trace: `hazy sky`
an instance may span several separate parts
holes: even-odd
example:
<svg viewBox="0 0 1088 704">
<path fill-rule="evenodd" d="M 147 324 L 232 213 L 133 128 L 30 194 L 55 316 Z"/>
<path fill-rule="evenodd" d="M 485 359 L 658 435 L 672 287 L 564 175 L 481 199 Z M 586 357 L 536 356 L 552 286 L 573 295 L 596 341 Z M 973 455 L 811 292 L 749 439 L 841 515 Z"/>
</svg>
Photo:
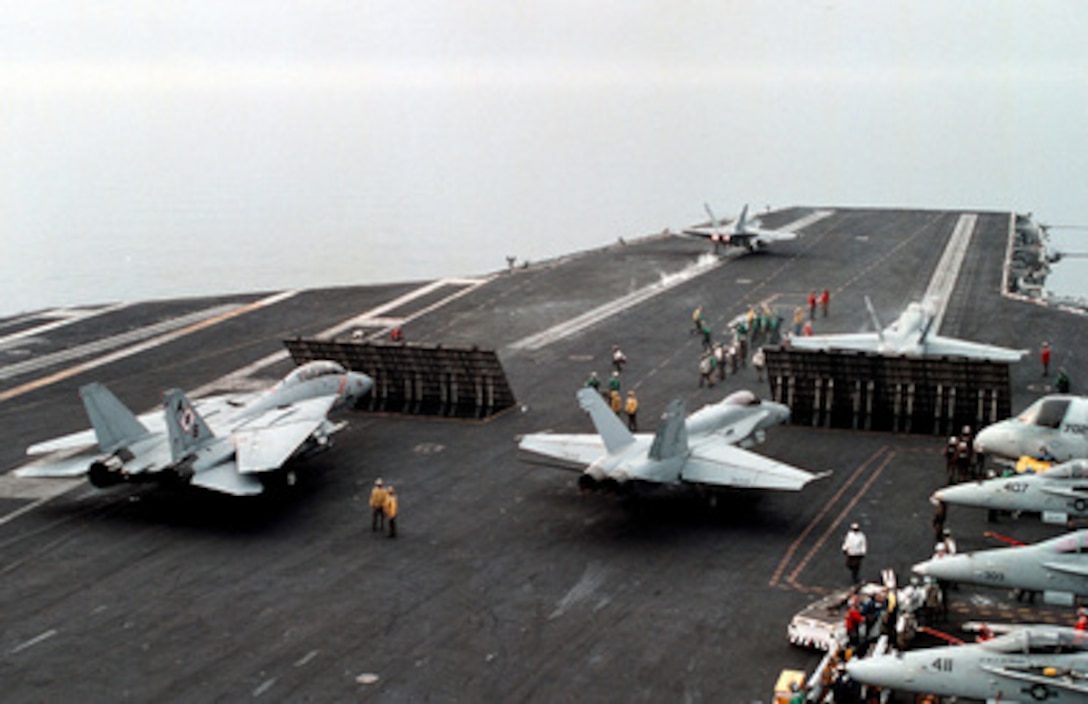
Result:
<svg viewBox="0 0 1088 704">
<path fill-rule="evenodd" d="M 726 214 L 744 205 L 866 205 L 1034 210 L 1042 221 L 1088 223 L 1086 133 L 1088 105 L 1088 4 L 1076 1 L 744 2 L 529 2 L 201 1 L 0 2 L 0 235 L 5 296 L 0 313 L 45 305 L 483 273 L 503 266 L 506 253 L 534 259 L 698 221 L 705 200 Z"/>
</svg>

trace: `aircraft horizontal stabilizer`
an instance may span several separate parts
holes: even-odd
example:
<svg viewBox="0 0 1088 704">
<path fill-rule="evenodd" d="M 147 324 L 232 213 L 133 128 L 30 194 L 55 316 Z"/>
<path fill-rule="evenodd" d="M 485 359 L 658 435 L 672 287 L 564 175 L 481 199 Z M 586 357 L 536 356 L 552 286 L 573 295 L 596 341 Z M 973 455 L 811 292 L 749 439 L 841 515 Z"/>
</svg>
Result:
<svg viewBox="0 0 1088 704">
<path fill-rule="evenodd" d="M 566 468 L 581 470 L 601 457 L 607 452 L 600 436 L 581 434 L 565 434 L 536 433 L 523 436 L 519 442 L 518 449 L 552 461 L 543 463 Z"/>
<path fill-rule="evenodd" d="M 46 477 L 53 478 L 70 478 L 79 477 L 87 473 L 92 460 L 88 455 L 79 454 L 65 458 L 37 461 L 15 470 L 14 475 L 19 477 L 30 478 Z"/>
<path fill-rule="evenodd" d="M 682 471 L 681 479 L 686 482 L 731 488 L 800 491 L 808 482 L 828 476 L 831 472 L 814 474 L 769 458 L 734 446 L 714 445 L 695 449 Z"/>
<path fill-rule="evenodd" d="M 48 440 L 29 446 L 26 451 L 27 455 L 36 456 L 64 450 L 96 449 L 97 443 L 94 430 L 90 429 Z"/>
<path fill-rule="evenodd" d="M 191 484 L 197 486 L 236 496 L 254 496 L 263 492 L 263 484 L 257 478 L 239 473 L 234 462 L 216 466 L 210 469 L 196 474 L 192 477 Z"/>
</svg>

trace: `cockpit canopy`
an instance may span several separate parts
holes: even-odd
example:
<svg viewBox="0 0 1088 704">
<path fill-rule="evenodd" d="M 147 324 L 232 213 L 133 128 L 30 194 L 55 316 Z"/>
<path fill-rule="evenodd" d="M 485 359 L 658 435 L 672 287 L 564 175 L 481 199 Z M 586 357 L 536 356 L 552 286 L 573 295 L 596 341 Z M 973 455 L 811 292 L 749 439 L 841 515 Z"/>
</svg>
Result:
<svg viewBox="0 0 1088 704">
<path fill-rule="evenodd" d="M 729 395 L 723 402 L 729 405 L 742 406 L 753 406 L 758 405 L 762 402 L 755 394 L 747 390 L 740 390 Z"/>
<path fill-rule="evenodd" d="M 346 369 L 338 363 L 332 361 L 322 360 L 305 363 L 295 369 L 283 379 L 282 385 L 287 386 L 291 386 L 308 381 L 323 376 L 338 375 L 342 375 L 346 373 Z"/>
<path fill-rule="evenodd" d="M 1055 429 L 1059 428 L 1061 422 L 1065 416 L 1071 401 L 1069 398 L 1043 398 L 1031 405 L 1018 416 L 1019 421 L 1026 424 Z"/>
<path fill-rule="evenodd" d="M 980 643 L 981 647 L 993 652 L 1028 655 L 1049 655 L 1088 652 L 1088 638 L 1080 637 L 1071 629 L 1049 628 L 1032 628 L 1014 631 Z"/>
</svg>

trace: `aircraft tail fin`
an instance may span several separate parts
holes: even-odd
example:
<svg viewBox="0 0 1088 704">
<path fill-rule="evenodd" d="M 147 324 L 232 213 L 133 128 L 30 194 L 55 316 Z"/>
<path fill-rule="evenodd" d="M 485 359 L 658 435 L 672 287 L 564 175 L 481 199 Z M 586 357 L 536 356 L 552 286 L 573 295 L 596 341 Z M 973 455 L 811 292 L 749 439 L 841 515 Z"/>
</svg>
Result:
<svg viewBox="0 0 1088 704">
<path fill-rule="evenodd" d="M 748 204 L 745 204 L 740 213 L 734 226 L 734 231 L 740 233 L 745 233 L 748 223 Z"/>
<path fill-rule="evenodd" d="M 919 344 L 925 344 L 928 336 L 933 329 L 938 319 L 936 308 L 936 302 L 928 300 L 922 303 L 922 309 L 925 316 L 925 322 L 919 338 Z"/>
<path fill-rule="evenodd" d="M 688 450 L 688 440 L 686 428 L 686 417 L 683 399 L 675 399 L 668 406 L 662 418 L 649 452 L 650 459 L 657 460 L 665 460 L 686 454 Z"/>
<path fill-rule="evenodd" d="M 717 235 L 721 235 L 721 224 L 712 210 L 709 203 L 704 202 L 704 208 L 709 218 L 712 231 Z"/>
<path fill-rule="evenodd" d="M 879 318 L 872 303 L 870 298 L 866 295 L 864 300 L 872 321 L 875 327 L 876 333 L 880 342 L 883 343 L 884 341 L 883 333 L 884 327 Z"/>
<path fill-rule="evenodd" d="M 103 384 L 96 382 L 80 387 L 80 394 L 85 410 L 93 428 L 99 447 L 103 452 L 110 453 L 148 435 L 149 431 L 125 405 Z"/>
<path fill-rule="evenodd" d="M 632 433 L 628 429 L 604 402 L 599 393 L 591 388 L 581 388 L 577 395 L 580 406 L 589 414 L 594 425 L 600 435 L 608 453 L 612 454 L 634 443 L 635 439 Z"/>
<path fill-rule="evenodd" d="M 180 389 L 171 389 L 164 394 L 163 406 L 170 444 L 172 459 L 176 461 L 183 458 L 197 448 L 202 446 L 214 437 L 213 433 L 185 395 Z"/>
</svg>

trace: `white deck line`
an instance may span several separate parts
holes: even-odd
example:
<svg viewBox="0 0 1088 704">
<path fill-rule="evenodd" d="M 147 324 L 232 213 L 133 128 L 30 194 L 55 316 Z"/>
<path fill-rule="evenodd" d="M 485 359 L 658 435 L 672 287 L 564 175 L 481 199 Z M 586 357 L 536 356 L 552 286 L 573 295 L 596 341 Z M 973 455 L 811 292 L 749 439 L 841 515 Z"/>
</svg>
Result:
<svg viewBox="0 0 1088 704">
<path fill-rule="evenodd" d="M 34 357 L 24 361 L 0 367 L 0 381 L 56 366 L 128 345 L 220 315 L 238 308 L 240 304 L 228 304 L 216 306 L 176 318 L 172 318 L 153 324 L 49 354 Z"/>
<path fill-rule="evenodd" d="M 332 338 L 354 328 L 381 326 L 391 323 L 403 325 L 404 323 L 428 313 L 470 292 L 491 279 L 471 279 L 458 278 L 437 280 L 321 332 L 316 335 L 322 338 Z M 188 396 L 195 398 L 232 388 L 262 369 L 286 360 L 290 356 L 286 350 L 280 350 L 219 378 L 190 391 Z M 383 315 L 389 311 L 433 292 L 445 286 L 460 286 L 464 288 L 406 317 L 393 319 Z"/>
<path fill-rule="evenodd" d="M 934 319 L 932 331 L 939 331 L 949 302 L 954 289 L 974 231 L 977 225 L 978 215 L 974 213 L 965 213 L 960 216 L 928 285 L 925 294 L 924 302 L 935 301 Z"/>
<path fill-rule="evenodd" d="M 666 275 L 658 282 L 607 303 L 578 316 L 543 331 L 514 342 L 508 347 L 513 350 L 534 351 L 575 334 L 604 320 L 719 267 L 727 259 L 720 259 L 713 255 L 704 255 L 694 264 L 673 274 Z M 817 211 L 780 228 L 784 230 L 797 231 L 831 215 L 835 211 Z"/>
<path fill-rule="evenodd" d="M 52 322 L 44 323 L 38 326 L 0 337 L 0 349 L 9 348 L 21 340 L 48 332 L 74 323 L 83 321 L 128 307 L 130 303 L 119 303 L 92 310 L 63 308 L 55 309 L 37 314 L 31 317 L 53 318 Z"/>
<path fill-rule="evenodd" d="M 263 307 L 269 306 L 296 295 L 299 291 L 288 291 L 275 294 L 246 305 L 234 306 L 212 317 L 203 317 L 181 328 L 115 351 L 100 357 L 82 362 L 44 377 L 39 378 L 16 387 L 0 392 L 0 403 L 36 389 L 41 388 L 85 372 L 163 345 L 229 319 Z"/>
</svg>

